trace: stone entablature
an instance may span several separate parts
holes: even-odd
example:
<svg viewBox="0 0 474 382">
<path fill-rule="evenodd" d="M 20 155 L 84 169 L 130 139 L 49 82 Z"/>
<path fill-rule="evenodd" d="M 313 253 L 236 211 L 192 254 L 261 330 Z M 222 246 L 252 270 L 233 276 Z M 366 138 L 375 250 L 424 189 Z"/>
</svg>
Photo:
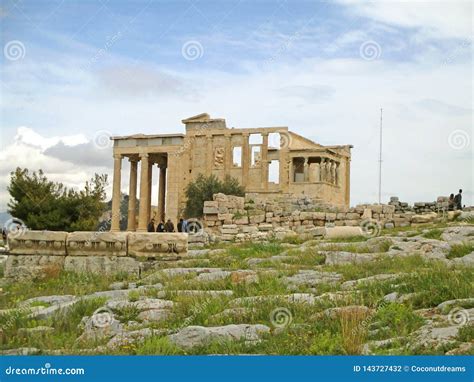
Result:
<svg viewBox="0 0 474 382">
<path fill-rule="evenodd" d="M 30 231 L 26 230 L 17 237 L 8 238 L 9 254 L 5 267 L 5 277 L 18 279 L 40 277 L 53 269 L 77 272 L 87 272 L 107 274 L 113 274 L 122 272 L 132 273 L 139 277 L 141 270 L 150 266 L 155 262 L 177 260 L 187 255 L 188 245 L 188 233 L 145 233 L 123 232 L 76 232 Z"/>
<path fill-rule="evenodd" d="M 27 230 L 19 236 L 8 240 L 10 254 L 15 255 L 82 256 L 113 256 L 148 257 L 156 258 L 174 256 L 185 256 L 188 248 L 188 233 L 137 233 L 119 232 L 115 233 L 109 232 L 77 232 L 35 231 Z"/>
<path fill-rule="evenodd" d="M 205 113 L 184 120 L 186 134 L 114 136 L 114 174 L 111 231 L 119 231 L 121 173 L 122 159 L 127 157 L 130 162 L 128 231 L 146 231 L 147 225 L 151 217 L 151 194 L 153 166 L 159 165 L 159 187 L 157 221 L 170 218 L 175 224 L 185 208 L 185 187 L 200 174 L 208 175 L 213 174 L 222 179 L 226 176 L 230 176 L 238 180 L 247 193 L 259 194 L 263 197 L 271 197 L 277 195 L 295 195 L 304 194 L 329 204 L 343 206 L 349 206 L 351 145 L 323 146 L 288 130 L 288 127 L 227 128 L 225 119 L 214 119 Z M 137 225 L 135 199 L 140 198 L 140 206 Z M 140 175 L 140 189 L 137 193 L 137 179 Z"/>
</svg>

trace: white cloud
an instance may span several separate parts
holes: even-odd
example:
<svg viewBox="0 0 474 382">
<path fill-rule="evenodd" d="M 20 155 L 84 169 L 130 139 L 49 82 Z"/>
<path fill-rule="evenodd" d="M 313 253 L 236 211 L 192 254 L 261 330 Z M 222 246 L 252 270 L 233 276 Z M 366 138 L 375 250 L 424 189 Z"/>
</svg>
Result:
<svg viewBox="0 0 474 382">
<path fill-rule="evenodd" d="M 12 143 L 4 147 L 0 152 L 0 211 L 5 211 L 9 198 L 7 187 L 10 181 L 10 173 L 18 167 L 35 171 L 42 169 L 50 180 L 62 183 L 69 187 L 78 188 L 83 186 L 85 182 L 91 178 L 95 172 L 106 173 L 110 171 L 101 163 L 92 163 L 88 161 L 95 151 L 91 150 L 87 151 L 83 147 L 93 145 L 82 135 L 46 137 L 27 127 L 19 127 Z M 78 150 L 89 157 L 77 157 Z M 63 156 L 57 155 L 58 149 L 62 150 Z"/>
<path fill-rule="evenodd" d="M 419 28 L 421 34 L 426 37 L 435 38 L 472 38 L 472 2 L 468 1 L 413 1 L 409 0 L 401 1 L 381 0 L 373 2 L 367 2 L 356 0 L 338 0 L 343 4 L 347 5 L 350 12 L 377 20 L 389 24 L 409 28 Z"/>
<path fill-rule="evenodd" d="M 59 136 L 47 138 L 42 136 L 30 128 L 22 126 L 18 128 L 17 133 L 14 139 L 20 145 L 27 145 L 39 148 L 43 151 L 56 145 L 61 144 L 68 146 L 72 146 L 84 143 L 88 142 L 87 141 L 86 137 L 82 134 L 73 135 L 60 137 Z"/>
</svg>

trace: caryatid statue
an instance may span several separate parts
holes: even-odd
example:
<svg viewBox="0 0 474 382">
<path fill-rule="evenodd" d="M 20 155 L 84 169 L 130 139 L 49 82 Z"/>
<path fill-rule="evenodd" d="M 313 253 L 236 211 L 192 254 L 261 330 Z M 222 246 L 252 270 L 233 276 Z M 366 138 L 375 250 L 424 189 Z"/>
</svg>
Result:
<svg viewBox="0 0 474 382">
<path fill-rule="evenodd" d="M 336 162 L 332 162 L 331 171 L 331 182 L 334 184 L 336 184 L 336 169 L 337 165 Z"/>
<path fill-rule="evenodd" d="M 320 164 L 318 163 L 314 163 L 314 178 L 316 182 L 319 182 L 321 179 L 321 173 Z"/>
<path fill-rule="evenodd" d="M 325 159 L 323 158 L 321 158 L 320 171 L 320 181 L 324 182 L 326 179 L 326 168 Z"/>
</svg>

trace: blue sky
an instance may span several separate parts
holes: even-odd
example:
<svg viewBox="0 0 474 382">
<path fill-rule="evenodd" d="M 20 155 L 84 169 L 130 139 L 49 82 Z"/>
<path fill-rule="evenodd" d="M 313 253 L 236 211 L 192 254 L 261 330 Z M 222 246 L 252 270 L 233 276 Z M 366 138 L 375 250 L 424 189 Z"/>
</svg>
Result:
<svg viewBox="0 0 474 382">
<path fill-rule="evenodd" d="M 4 210 L 8 197 L 5 190 L 9 172 L 15 167 L 43 168 L 50 177 L 74 187 L 80 186 L 95 172 L 111 172 L 110 148 L 96 143 L 106 135 L 183 132 L 181 119 L 203 112 L 226 119 L 229 127 L 283 126 L 323 144 L 353 144 L 352 203 L 374 202 L 377 194 L 378 127 L 380 108 L 384 108 L 384 161 L 383 200 L 394 194 L 407 201 L 429 201 L 463 187 L 467 204 L 473 204 L 472 159 L 472 97 L 473 11 L 471 2 L 450 2 L 272 1 L 13 1 L 3 0 L 0 9 L 3 54 L 1 58 L 1 84 L 0 210 Z"/>
</svg>

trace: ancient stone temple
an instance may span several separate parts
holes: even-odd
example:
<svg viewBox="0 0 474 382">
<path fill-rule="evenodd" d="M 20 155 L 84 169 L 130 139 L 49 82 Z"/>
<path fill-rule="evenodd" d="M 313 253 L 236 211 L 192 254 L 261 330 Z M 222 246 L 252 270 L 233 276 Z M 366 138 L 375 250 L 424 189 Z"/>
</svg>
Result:
<svg viewBox="0 0 474 382">
<path fill-rule="evenodd" d="M 351 145 L 332 146 L 323 146 L 290 131 L 285 127 L 227 128 L 225 119 L 214 119 L 205 113 L 181 121 L 185 124 L 185 134 L 170 134 L 117 136 L 113 138 L 114 170 L 112 212 L 112 231 L 119 231 L 119 216 L 122 160 L 126 158 L 130 161 L 129 188 L 128 231 L 146 231 L 147 224 L 151 217 L 151 199 L 152 181 L 158 182 L 158 219 L 170 218 L 175 223 L 185 207 L 185 186 L 201 173 L 206 175 L 213 174 L 222 179 L 227 175 L 237 179 L 245 188 L 246 192 L 269 198 L 285 195 L 305 195 L 325 203 L 343 206 L 349 206 L 350 184 Z M 159 176 L 157 180 L 152 179 L 152 166 L 159 166 Z M 138 220 L 135 213 L 137 196 L 140 201 Z M 138 177 L 140 186 L 137 191 Z"/>
</svg>

